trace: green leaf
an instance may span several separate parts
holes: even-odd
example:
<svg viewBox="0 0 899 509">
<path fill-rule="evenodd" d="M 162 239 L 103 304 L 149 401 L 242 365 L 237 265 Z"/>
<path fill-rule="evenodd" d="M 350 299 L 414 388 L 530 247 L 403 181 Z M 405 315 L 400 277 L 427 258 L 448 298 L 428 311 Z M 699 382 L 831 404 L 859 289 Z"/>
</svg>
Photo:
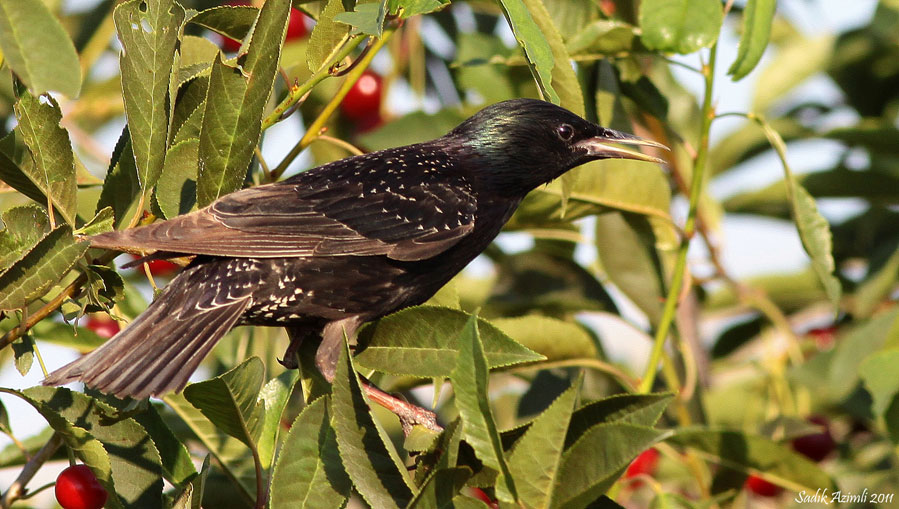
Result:
<svg viewBox="0 0 899 509">
<path fill-rule="evenodd" d="M 572 417 L 566 438 L 566 448 L 571 445 L 593 426 L 600 423 L 624 423 L 647 427 L 654 427 L 674 397 L 671 393 L 658 393 L 656 394 L 622 394 L 610 396 L 590 403 L 578 409 Z"/>
<path fill-rule="evenodd" d="M 645 217 L 613 211 L 596 216 L 596 241 L 599 258 L 604 271 L 612 282 L 645 314 L 651 323 L 656 324 L 661 319 L 665 288 L 660 275 L 662 268 L 658 253 L 655 247 L 657 240 L 651 227 Z"/>
<path fill-rule="evenodd" d="M 254 26 L 247 53 L 243 59 L 240 69 L 225 64 L 220 58 L 213 64 L 199 139 L 199 168 L 197 180 L 197 202 L 200 207 L 207 205 L 219 197 L 239 189 L 243 183 L 261 131 L 261 120 L 265 105 L 273 87 L 290 8 L 290 0 L 272 0 L 265 3 Z"/>
<path fill-rule="evenodd" d="M 635 31 L 632 25 L 616 20 L 596 20 L 584 27 L 568 39 L 567 49 L 570 54 L 592 54 L 615 55 L 632 49 L 634 45 Z"/>
<path fill-rule="evenodd" d="M 77 235 L 89 236 L 112 231 L 114 228 L 114 212 L 112 208 L 108 206 L 99 210 L 93 218 L 74 232 Z"/>
<path fill-rule="evenodd" d="M 74 241 L 71 229 L 68 225 L 61 225 L 45 236 L 25 255 L 0 275 L 0 310 L 10 310 L 22 308 L 35 299 L 40 297 L 63 277 L 88 248 L 88 241 Z"/>
<path fill-rule="evenodd" d="M 353 12 L 343 12 L 335 15 L 333 20 L 353 27 L 353 33 L 359 33 L 372 36 L 381 37 L 386 13 L 386 0 L 379 0 L 368 3 L 360 4 L 356 4 Z"/>
<path fill-rule="evenodd" d="M 115 269 L 105 266 L 90 264 L 83 273 L 87 276 L 86 291 L 88 302 L 86 309 L 88 312 L 101 311 L 107 311 L 124 298 L 124 281 L 122 277 Z"/>
<path fill-rule="evenodd" d="M 16 116 L 19 122 L 18 129 L 33 158 L 33 164 L 20 167 L 43 194 L 52 200 L 53 206 L 69 224 L 74 224 L 76 201 L 76 189 L 74 157 L 70 140 L 67 131 L 59 125 L 62 116 L 58 105 L 51 96 L 36 97 L 26 93 L 21 96 L 15 107 Z"/>
<path fill-rule="evenodd" d="M 536 315 L 530 315 L 522 317 L 493 319 L 491 323 L 515 341 L 544 356 L 548 361 L 578 358 L 594 358 L 598 354 L 593 337 L 577 324 L 553 318 Z"/>
<path fill-rule="evenodd" d="M 899 391 L 899 377 L 896 368 L 899 364 L 899 349 L 891 348 L 873 354 L 865 359 L 859 366 L 859 374 L 873 400 L 872 409 L 876 415 L 881 416 L 886 413 Z"/>
<path fill-rule="evenodd" d="M 785 143 L 778 133 L 763 119 L 756 117 L 773 147 L 779 156 L 784 169 L 789 199 L 799 235 L 806 253 L 810 256 L 813 268 L 819 279 L 835 311 L 839 310 L 839 305 L 842 289 L 839 281 L 834 274 L 836 268 L 832 253 L 833 245 L 829 223 L 819 212 L 814 199 L 797 180 L 792 174 L 787 160 Z"/>
<path fill-rule="evenodd" d="M 666 437 L 671 432 L 625 423 L 602 423 L 589 428 L 563 455 L 562 461 L 556 476 L 557 480 L 553 495 L 553 507 L 574 508 L 585 507 L 605 493 L 628 464 L 640 453 L 658 441 Z"/>
<path fill-rule="evenodd" d="M 242 41 L 251 30 L 259 14 L 259 8 L 247 5 L 224 5 L 203 10 L 189 19 L 190 23 L 197 24 L 237 41 Z"/>
<path fill-rule="evenodd" d="M 199 152 L 199 139 L 193 138 L 174 144 L 167 152 L 161 178 L 156 189 L 156 201 L 167 219 L 196 210 L 197 171 L 197 164 Z"/>
<path fill-rule="evenodd" d="M 2 212 L 0 216 L 4 226 L 0 233 L 0 271 L 4 270 L 18 260 L 41 240 L 49 231 L 49 219 L 44 209 L 34 204 L 28 204 L 23 206 L 13 207 Z"/>
<path fill-rule="evenodd" d="M 473 473 L 468 467 L 456 467 L 454 468 L 444 468 L 435 470 L 423 483 L 419 492 L 408 506 L 409 509 L 462 509 L 470 507 L 480 509 L 486 507 L 483 503 L 458 494 Z"/>
<path fill-rule="evenodd" d="M 157 448 L 145 429 L 132 418 L 118 415 L 115 409 L 99 400 L 77 392 L 67 391 L 63 388 L 35 387 L 24 390 L 24 394 L 42 403 L 42 413 L 49 411 L 56 412 L 73 424 L 88 431 L 92 436 L 101 442 L 109 454 L 112 475 L 116 483 L 116 493 L 127 507 L 155 509 L 162 505 L 162 467 L 160 455 Z"/>
<path fill-rule="evenodd" d="M 163 397 L 164 402 L 169 406 L 197 437 L 202 443 L 219 461 L 225 473 L 235 481 L 235 486 L 242 497 L 243 505 L 252 506 L 253 500 L 251 493 L 255 495 L 256 490 L 255 467 L 251 453 L 244 443 L 228 435 L 218 428 L 198 410 L 181 394 L 170 393 Z"/>
<path fill-rule="evenodd" d="M 519 44 L 523 49 L 532 73 L 546 100 L 560 105 L 560 96 L 553 87 L 553 70 L 556 65 L 552 46 L 532 16 L 527 4 L 522 0 L 500 0 L 503 12 Z"/>
<path fill-rule="evenodd" d="M 34 184 L 20 165 L 0 149 L 0 180 L 22 194 L 40 204 L 46 205 L 47 201 L 46 196 L 40 188 Z M 12 130 L 6 137 L 15 139 L 16 130 Z M 24 167 L 29 167 L 23 164 Z"/>
<path fill-rule="evenodd" d="M 16 369 L 20 375 L 24 376 L 28 374 L 33 364 L 34 356 L 34 341 L 30 334 L 27 334 L 11 344 L 14 356 L 14 364 Z"/>
<path fill-rule="evenodd" d="M 392 14 L 397 14 L 402 8 L 401 18 L 410 18 L 418 15 L 427 14 L 435 11 L 439 11 L 450 4 L 450 0 L 388 0 L 388 11 Z"/>
<path fill-rule="evenodd" d="M 582 91 L 576 74 L 571 64 L 571 60 L 562 36 L 554 24 L 551 16 L 542 0 L 523 0 L 527 9 L 549 46 L 551 51 L 553 65 L 551 75 L 551 87 L 558 95 L 558 101 L 552 101 L 582 117 L 585 115 L 585 109 Z"/>
<path fill-rule="evenodd" d="M 264 365 L 258 357 L 252 357 L 218 377 L 188 385 L 183 394 L 186 399 L 221 430 L 253 448 L 262 429 L 264 406 L 257 404 L 257 398 L 264 379 Z"/>
<path fill-rule="evenodd" d="M 85 429 L 74 425 L 56 411 L 48 407 L 46 403 L 21 392 L 12 389 L 0 388 L 0 392 L 14 395 L 21 398 L 33 406 L 47 421 L 51 428 L 61 436 L 66 446 L 71 449 L 74 455 L 90 468 L 109 495 L 105 508 L 110 509 L 125 509 L 117 493 L 112 471 L 110 456 L 100 441 L 96 439 Z M 65 402 L 72 403 L 72 392 L 65 388 L 45 388 L 66 395 Z"/>
<path fill-rule="evenodd" d="M 400 311 L 367 326 L 360 332 L 359 339 L 361 348 L 354 359 L 362 366 L 388 373 L 409 375 L 428 378 L 448 376 L 455 367 L 459 353 L 464 347 L 459 336 L 469 318 L 468 314 L 456 309 L 421 306 Z M 484 320 L 479 319 L 479 327 L 484 333 L 483 343 L 490 368 L 542 360 L 544 357 L 515 342 Z"/>
<path fill-rule="evenodd" d="M 344 469 L 340 456 L 334 430 L 331 425 L 332 418 L 328 397 L 322 397 L 307 406 L 296 418 L 289 430 L 280 451 L 273 473 L 270 490 L 270 508 L 285 507 L 332 508 L 338 509 L 342 507 L 351 493 L 352 484 Z"/>
<path fill-rule="evenodd" d="M 340 354 L 333 383 L 331 407 L 336 437 L 341 459 L 356 489 L 370 506 L 381 508 L 405 507 L 413 497 L 412 485 L 406 474 L 406 469 L 380 425 L 373 418 L 354 368 L 348 346 L 344 340 Z"/>
<path fill-rule="evenodd" d="M 892 347 L 897 346 L 896 325 L 899 318 L 899 311 L 893 310 L 888 312 L 882 313 L 869 320 L 863 321 L 842 337 L 836 346 L 827 374 L 827 384 L 836 400 L 848 397 L 857 386 L 860 368 L 866 358 L 885 347 Z"/>
<path fill-rule="evenodd" d="M 639 23 L 642 30 L 642 40 L 648 49 L 685 54 L 692 53 L 702 48 L 709 47 L 717 40 L 723 20 L 723 11 L 721 2 L 717 0 L 645 0 L 640 3 Z"/>
<path fill-rule="evenodd" d="M 532 421 L 528 429 L 515 446 L 508 460 L 509 470 L 516 481 L 521 499 L 526 501 L 528 507 L 549 507 L 560 466 L 568 425 L 572 416 L 582 381 L 579 378 L 578 382 L 564 392 L 542 413 Z"/>
<path fill-rule="evenodd" d="M 694 449 L 702 455 L 727 467 L 745 472 L 763 472 L 766 479 L 795 491 L 825 489 L 832 489 L 835 485 L 828 475 L 815 463 L 798 453 L 791 450 L 788 445 L 782 445 L 762 437 L 750 435 L 734 431 L 726 431 L 695 427 L 678 429 L 666 442 Z"/>
<path fill-rule="evenodd" d="M 63 27 L 41 0 L 0 0 L 0 51 L 11 69 L 27 86 L 32 94 L 39 95 L 51 90 L 63 93 L 70 98 L 78 97 L 81 86 L 81 70 L 78 55 L 71 40 Z"/>
<path fill-rule="evenodd" d="M 335 20 L 335 16 L 345 11 L 342 0 L 328 0 L 327 4 L 324 9 L 310 36 L 306 56 L 307 67 L 313 72 L 318 71 L 320 67 L 326 63 L 328 58 L 347 34 L 349 30 L 346 24 L 340 23 Z"/>
<path fill-rule="evenodd" d="M 267 382 L 262 388 L 258 397 L 259 404 L 265 406 L 264 423 L 258 441 L 257 449 L 262 465 L 269 469 L 273 464 L 276 447 L 279 441 L 279 436 L 282 425 L 282 415 L 295 383 L 298 374 L 292 370 L 283 373 Z"/>
<path fill-rule="evenodd" d="M 412 144 L 427 141 L 444 135 L 464 120 L 466 116 L 453 109 L 444 109 L 435 114 L 430 115 L 420 111 L 414 112 L 396 119 L 373 131 L 360 136 L 361 143 L 373 150 L 380 150 L 406 144 Z"/>
<path fill-rule="evenodd" d="M 776 8 L 776 0 L 748 0 L 743 11 L 743 24 L 737 57 L 728 71 L 734 81 L 740 80 L 751 72 L 759 62 L 769 42 L 772 24 Z"/>
<path fill-rule="evenodd" d="M 174 99 L 168 97 L 170 78 L 175 60 L 175 52 L 181 26 L 185 17 L 185 10 L 173 0 L 129 0 L 115 7 L 114 18 L 116 27 L 123 49 L 120 59 L 124 104 L 140 185 L 146 197 L 161 175 L 164 160 L 167 136 L 169 107 L 167 102 Z"/>
<path fill-rule="evenodd" d="M 115 218 L 115 227 L 121 227 L 127 224 L 127 220 L 131 213 L 138 213 L 133 210 L 136 198 L 140 195 L 140 185 L 129 133 L 126 125 L 118 140 L 114 150 L 97 205 L 97 212 L 106 207 L 112 207 Z"/>
<path fill-rule="evenodd" d="M 514 478 L 511 473 L 504 455 L 499 433 L 489 405 L 488 388 L 489 369 L 483 343 L 480 339 L 477 316 L 472 314 L 460 335 L 460 348 L 455 367 L 450 375 L 455 396 L 455 403 L 463 424 L 463 434 L 465 441 L 471 445 L 475 453 L 485 466 L 498 471 L 500 475 L 496 482 L 497 493 L 501 500 L 511 502 L 519 500 Z"/>
<path fill-rule="evenodd" d="M 197 472 L 190 455 L 185 445 L 173 432 L 165 422 L 160 414 L 156 404 L 150 404 L 146 410 L 134 414 L 132 418 L 141 425 L 152 439 L 159 452 L 165 477 L 175 486 L 182 486 L 191 479 L 195 479 Z"/>
</svg>

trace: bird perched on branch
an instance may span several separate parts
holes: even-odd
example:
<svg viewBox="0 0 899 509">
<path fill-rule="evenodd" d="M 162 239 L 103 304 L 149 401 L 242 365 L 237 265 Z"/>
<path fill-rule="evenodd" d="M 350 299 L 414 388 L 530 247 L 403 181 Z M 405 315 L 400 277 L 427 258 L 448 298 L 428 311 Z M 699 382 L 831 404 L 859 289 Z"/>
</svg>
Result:
<svg viewBox="0 0 899 509">
<path fill-rule="evenodd" d="M 181 390 L 204 357 L 223 335 L 237 325 L 284 326 L 292 340 L 284 362 L 295 365 L 294 351 L 301 340 L 319 340 L 315 363 L 327 380 L 332 381 L 343 336 L 352 337 L 361 325 L 406 307 L 423 303 L 489 245 L 529 191 L 588 161 L 609 158 L 662 162 L 654 157 L 618 146 L 622 144 L 663 147 L 657 143 L 595 125 L 560 107 L 539 100 L 515 99 L 488 106 L 442 137 L 424 143 L 390 149 L 336 161 L 279 182 L 234 192 L 195 212 L 143 227 L 100 234 L 91 238 L 92 248 L 157 250 L 163 256 L 197 255 L 133 323 L 98 349 L 50 374 L 44 383 L 52 386 L 78 380 L 109 394 L 139 398 Z M 432 414 L 364 385 L 371 398 L 394 410 L 406 422 L 436 427 Z"/>
</svg>

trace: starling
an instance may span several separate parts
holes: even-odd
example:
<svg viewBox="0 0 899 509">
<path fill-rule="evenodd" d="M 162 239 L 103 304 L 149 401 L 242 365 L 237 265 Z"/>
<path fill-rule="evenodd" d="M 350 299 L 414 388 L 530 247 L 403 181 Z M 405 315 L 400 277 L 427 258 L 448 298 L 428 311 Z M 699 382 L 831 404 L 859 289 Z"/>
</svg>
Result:
<svg viewBox="0 0 899 509">
<path fill-rule="evenodd" d="M 50 374 L 43 384 L 58 385 L 79 380 L 96 389 L 122 397 L 140 398 L 181 390 L 204 357 L 224 334 L 237 325 L 284 326 L 292 339 L 284 363 L 296 358 L 290 354 L 302 340 L 320 340 L 315 362 L 325 378 L 332 381 L 344 333 L 351 338 L 362 324 L 427 300 L 490 244 L 528 192 L 591 160 L 621 158 L 655 162 L 659 159 L 615 145 L 662 145 L 595 125 L 560 107 L 539 100 L 515 99 L 488 106 L 442 137 L 427 142 L 360 155 L 320 166 L 279 182 L 241 190 L 222 197 L 201 210 L 147 226 L 91 236 L 92 247 L 119 250 L 156 250 L 159 257 L 197 255 L 132 324 L 99 348 Z M 406 404 L 394 402 L 393 409 L 403 418 L 433 426 L 433 415 Z M 375 401 L 391 407 L 391 397 L 366 384 L 366 390 Z"/>
</svg>

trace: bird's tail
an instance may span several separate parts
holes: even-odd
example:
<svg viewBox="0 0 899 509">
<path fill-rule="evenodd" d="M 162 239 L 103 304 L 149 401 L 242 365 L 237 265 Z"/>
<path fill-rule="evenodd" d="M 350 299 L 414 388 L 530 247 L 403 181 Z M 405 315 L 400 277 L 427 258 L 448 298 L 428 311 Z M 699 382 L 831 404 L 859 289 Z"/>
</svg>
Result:
<svg viewBox="0 0 899 509">
<path fill-rule="evenodd" d="M 171 281 L 150 307 L 126 328 L 97 349 L 53 372 L 43 381 L 43 385 L 60 385 L 74 381 L 82 381 L 87 385 L 103 392 L 122 397 L 128 396 L 139 399 L 183 389 L 192 373 L 219 339 L 234 326 L 249 303 L 249 299 L 245 298 L 210 306 L 198 305 L 192 297 L 192 268 L 188 268 Z"/>
</svg>

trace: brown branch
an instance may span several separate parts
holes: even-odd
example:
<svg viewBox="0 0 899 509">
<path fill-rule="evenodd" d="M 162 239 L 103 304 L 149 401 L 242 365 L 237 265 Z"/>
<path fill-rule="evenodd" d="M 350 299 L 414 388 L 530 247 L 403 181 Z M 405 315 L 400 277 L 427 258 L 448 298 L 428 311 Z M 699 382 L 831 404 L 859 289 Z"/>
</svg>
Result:
<svg viewBox="0 0 899 509">
<path fill-rule="evenodd" d="M 14 481 L 0 499 L 0 508 L 5 509 L 9 509 L 15 501 L 23 497 L 26 493 L 26 486 L 38 471 L 43 464 L 52 457 L 57 450 L 63 443 L 62 436 L 58 433 L 54 433 L 49 440 L 24 466 L 18 477 Z"/>
</svg>

